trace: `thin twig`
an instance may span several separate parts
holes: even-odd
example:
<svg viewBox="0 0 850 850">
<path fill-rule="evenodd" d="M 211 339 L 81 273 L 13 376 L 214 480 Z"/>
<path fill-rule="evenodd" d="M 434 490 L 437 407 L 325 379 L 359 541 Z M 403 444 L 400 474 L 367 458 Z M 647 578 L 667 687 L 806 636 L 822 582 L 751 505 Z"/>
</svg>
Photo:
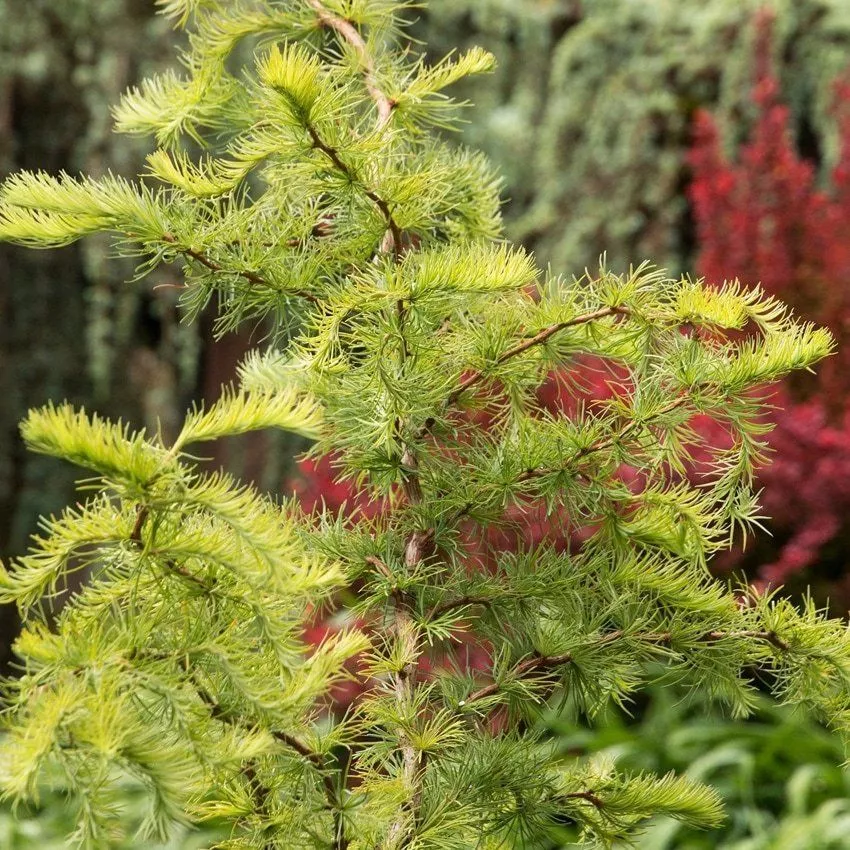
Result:
<svg viewBox="0 0 850 850">
<path fill-rule="evenodd" d="M 481 606 L 488 607 L 493 604 L 493 599 L 486 597 L 466 596 L 435 605 L 430 609 L 426 615 L 426 619 L 430 621 L 454 610 L 461 608 L 475 606 Z"/>
<path fill-rule="evenodd" d="M 311 764 L 321 775 L 324 789 L 327 800 L 326 807 L 332 814 L 334 821 L 334 835 L 333 850 L 347 850 L 350 843 L 344 834 L 339 791 L 332 777 L 328 772 L 324 757 L 311 749 L 296 737 L 282 730 L 273 730 L 272 734 L 274 738 L 287 746 Z M 210 711 L 211 716 L 223 722 L 233 725 L 246 725 L 241 717 L 236 716 L 222 707 L 218 701 L 195 679 L 198 695 Z"/>
<path fill-rule="evenodd" d="M 261 276 L 249 270 L 231 270 L 208 258 L 202 253 L 192 249 L 180 247 L 177 243 L 177 239 L 173 234 L 167 233 L 162 236 L 163 241 L 175 245 L 178 252 L 192 259 L 215 273 L 226 273 L 235 274 L 255 285 L 274 288 L 271 283 Z M 316 304 L 320 303 L 320 299 L 315 294 L 302 290 L 287 290 L 285 293 L 308 300 Z"/>
<path fill-rule="evenodd" d="M 412 599 L 411 595 L 397 586 L 395 577 L 385 563 L 379 558 L 375 556 L 367 556 L 364 560 L 376 569 L 390 584 L 390 592 L 397 608 L 412 608 Z"/>
<path fill-rule="evenodd" d="M 598 810 L 602 810 L 605 805 L 603 801 L 591 791 L 584 791 L 582 792 L 573 792 L 560 795 L 562 799 L 582 799 L 589 802 Z"/>
<path fill-rule="evenodd" d="M 319 0 L 308 0 L 309 5 L 316 11 L 320 23 L 334 31 L 355 50 L 361 65 L 367 90 L 377 107 L 378 114 L 377 129 L 381 130 L 389 121 L 397 103 L 383 92 L 378 83 L 374 61 L 363 37 L 353 23 L 332 12 Z M 401 230 L 395 221 L 388 204 L 374 191 L 364 186 L 364 192 L 380 210 L 387 223 L 395 261 L 399 260 L 402 248 Z M 325 151 L 332 159 L 337 167 L 351 178 L 351 172 L 340 160 L 336 151 L 329 146 L 318 144 L 315 132 L 310 130 L 314 145 Z"/>
<path fill-rule="evenodd" d="M 766 642 L 783 652 L 791 652 L 791 646 L 772 631 L 743 630 L 726 632 L 716 629 L 703 635 L 698 640 L 705 642 L 715 642 L 726 639 L 752 639 Z M 572 663 L 574 659 L 574 653 L 570 652 L 559 655 L 547 656 L 533 656 L 516 665 L 509 674 L 510 679 L 522 679 L 538 671 L 554 669 Z M 599 647 L 624 639 L 635 640 L 660 645 L 669 644 L 673 639 L 673 634 L 669 632 L 638 634 L 630 634 L 618 629 L 601 637 L 595 645 Z M 500 692 L 502 685 L 495 681 L 474 692 L 463 701 L 462 706 L 477 702 Z"/>
<path fill-rule="evenodd" d="M 703 636 L 703 640 L 710 641 L 717 641 L 725 639 L 751 639 L 760 640 L 769 643 L 777 649 L 783 652 L 791 652 L 791 646 L 777 635 L 774 631 L 770 630 L 763 631 L 749 630 L 733 632 L 712 631 Z"/>
<path fill-rule="evenodd" d="M 314 148 L 322 152 L 330 159 L 334 166 L 352 182 L 358 182 L 364 194 L 378 209 L 384 218 L 391 237 L 393 255 L 396 261 L 400 258 L 402 246 L 402 234 L 401 229 L 394 218 L 388 202 L 380 196 L 372 189 L 357 180 L 356 176 L 352 170 L 341 158 L 338 150 L 321 138 L 314 126 L 308 123 L 305 126 Z"/>
<path fill-rule="evenodd" d="M 633 420 L 617 434 L 599 441 L 589 446 L 580 448 L 570 459 L 568 463 L 560 470 L 566 469 L 586 457 L 597 452 L 612 448 L 623 440 L 642 423 L 637 420 Z M 555 470 L 543 467 L 526 470 L 518 479 L 519 483 L 540 477 Z M 689 399 L 689 395 L 683 395 L 658 411 L 654 416 L 659 416 L 671 412 L 680 407 Z"/>
<path fill-rule="evenodd" d="M 500 365 L 538 345 L 543 344 L 556 334 L 565 329 L 588 323 L 597 319 L 615 315 L 629 315 L 630 311 L 624 307 L 605 307 L 563 322 L 556 323 L 517 344 L 500 355 L 496 360 L 496 365 Z M 451 392 L 444 403 L 444 411 L 455 404 L 463 393 L 484 380 L 486 374 L 482 371 L 477 371 L 470 374 L 460 382 L 456 389 Z M 415 436 L 420 439 L 430 432 L 437 422 L 436 418 L 428 417 Z"/>
<path fill-rule="evenodd" d="M 140 544 L 142 541 L 141 535 L 143 527 L 149 515 L 149 508 L 144 505 L 137 505 L 137 515 L 135 523 L 130 536 L 130 540 L 135 543 Z"/>
<path fill-rule="evenodd" d="M 524 340 L 505 352 L 497 358 L 496 364 L 500 365 L 534 347 L 544 343 L 557 333 L 567 328 L 582 325 L 601 318 L 616 315 L 626 315 L 630 312 L 625 307 L 605 307 L 592 312 L 578 316 L 572 319 L 551 325 L 533 336 Z M 453 405 L 464 392 L 483 380 L 485 376 L 483 372 L 474 372 L 465 378 L 449 396 L 447 402 L 447 406 Z"/>
<path fill-rule="evenodd" d="M 364 559 L 366 563 L 372 566 L 388 580 L 392 582 L 394 578 L 393 574 L 384 562 L 376 556 L 369 556 Z"/>
<path fill-rule="evenodd" d="M 379 128 L 385 125 L 389 120 L 396 105 L 380 88 L 377 79 L 374 61 L 362 36 L 353 23 L 333 13 L 322 4 L 321 0 L 308 0 L 309 5 L 316 11 L 318 18 L 322 25 L 334 30 L 341 38 L 354 48 L 363 69 L 365 84 L 370 96 L 377 106 L 379 118 Z"/>
<path fill-rule="evenodd" d="M 172 560 L 169 560 L 164 563 L 168 569 L 183 579 L 197 586 L 207 593 L 213 592 L 215 588 L 215 582 L 208 583 L 185 567 Z"/>
<path fill-rule="evenodd" d="M 297 738 L 283 731 L 273 731 L 273 736 L 286 745 L 312 764 L 321 773 L 329 810 L 333 812 L 335 839 L 334 850 L 346 850 L 349 843 L 343 833 L 341 808 L 338 788 L 332 776 L 327 771 L 324 756 L 312 750 Z"/>
</svg>

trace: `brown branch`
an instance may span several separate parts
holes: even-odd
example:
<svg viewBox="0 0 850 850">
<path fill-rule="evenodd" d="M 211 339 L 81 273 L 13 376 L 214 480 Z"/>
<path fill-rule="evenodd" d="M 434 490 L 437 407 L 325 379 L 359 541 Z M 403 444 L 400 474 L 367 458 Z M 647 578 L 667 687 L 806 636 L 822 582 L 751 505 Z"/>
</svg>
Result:
<svg viewBox="0 0 850 850">
<path fill-rule="evenodd" d="M 332 812 L 334 819 L 334 850 L 346 850 L 349 845 L 349 840 L 345 837 L 342 820 L 341 805 L 338 788 L 332 776 L 328 773 L 324 757 L 320 754 L 312 750 L 297 738 L 283 731 L 273 731 L 273 736 L 311 763 L 320 772 L 328 803 L 328 809 Z"/>
<path fill-rule="evenodd" d="M 702 635 L 699 640 L 705 642 L 714 642 L 726 639 L 752 639 L 766 642 L 783 652 L 789 652 L 792 648 L 773 631 L 744 630 L 727 632 L 716 630 Z M 565 653 L 560 655 L 548 656 L 533 656 L 516 665 L 510 673 L 511 679 L 521 679 L 541 670 L 549 670 L 572 663 L 574 659 L 574 653 Z M 674 636 L 669 632 L 631 634 L 618 629 L 603 636 L 594 644 L 599 647 L 624 639 L 630 639 L 660 645 L 669 644 Z M 463 701 L 461 705 L 468 705 L 499 693 L 503 686 L 495 681 L 474 692 Z"/>
<path fill-rule="evenodd" d="M 395 220 L 388 203 L 373 190 L 359 181 L 353 171 L 341 158 L 337 149 L 323 140 L 313 126 L 307 122 L 305 126 L 313 147 L 326 155 L 338 171 L 345 175 L 349 181 L 359 183 L 365 195 L 378 209 L 384 218 L 391 237 L 393 255 L 397 262 L 400 257 L 402 246 L 402 234 L 401 229 Z"/>
<path fill-rule="evenodd" d="M 642 423 L 637 420 L 632 420 L 619 434 L 606 438 L 586 447 L 579 449 L 570 459 L 562 470 L 568 468 L 582 459 L 594 453 L 614 447 L 617 443 L 621 442 Z M 546 468 L 527 469 L 518 479 L 518 483 L 530 480 L 554 471 L 554 469 Z M 655 415 L 661 415 L 671 412 L 681 406 L 688 400 L 689 396 L 683 395 L 666 406 Z"/>
<path fill-rule="evenodd" d="M 285 744 L 320 769 L 324 769 L 324 759 L 320 754 L 313 751 L 298 739 L 289 733 L 278 730 L 271 732 L 275 738 Z"/>
<path fill-rule="evenodd" d="M 581 799 L 589 802 L 598 810 L 602 810 L 605 805 L 603 801 L 591 791 L 583 791 L 581 792 L 573 792 L 560 795 L 560 799 Z"/>
<path fill-rule="evenodd" d="M 308 747 L 296 737 L 284 731 L 273 730 L 272 734 L 274 738 L 287 746 L 311 764 L 321 774 L 327 802 L 325 807 L 332 813 L 334 820 L 334 840 L 332 846 L 333 850 L 347 850 L 349 842 L 344 834 L 338 789 L 327 769 L 323 756 Z M 212 717 L 230 725 L 247 726 L 242 718 L 234 715 L 223 707 L 195 678 L 195 683 L 200 700 L 209 708 Z M 252 783 L 257 779 L 249 763 L 246 774 Z M 263 789 L 267 795 L 269 789 Z"/>
<path fill-rule="evenodd" d="M 629 310 L 624 307 L 606 307 L 550 326 L 535 335 L 520 342 L 497 358 L 496 365 L 500 365 L 537 345 L 543 344 L 560 331 L 570 327 L 582 325 L 600 318 L 616 315 L 629 315 Z M 485 379 L 485 373 L 482 371 L 472 373 L 462 380 L 456 389 L 452 391 L 445 401 L 444 410 L 455 404 L 463 393 Z M 433 417 L 429 417 L 423 424 L 416 436 L 420 439 L 426 435 L 435 425 L 437 420 Z"/>
<path fill-rule="evenodd" d="M 411 595 L 397 586 L 395 577 L 385 563 L 379 558 L 375 556 L 367 556 L 364 561 L 372 566 L 390 583 L 391 589 L 391 595 L 397 608 L 412 608 L 412 599 Z"/>
<path fill-rule="evenodd" d="M 364 39 L 353 23 L 333 13 L 324 6 L 321 0 L 308 0 L 309 5 L 315 10 L 321 24 L 333 30 L 355 50 L 363 70 L 366 87 L 378 110 L 378 128 L 383 127 L 389 120 L 396 105 L 380 88 L 377 81 L 375 65 Z"/>
<path fill-rule="evenodd" d="M 374 61 L 361 34 L 352 22 L 335 14 L 325 7 L 321 0 L 308 0 L 309 5 L 315 10 L 321 24 L 333 30 L 355 50 L 363 70 L 366 87 L 378 110 L 378 129 L 383 128 L 389 121 L 396 103 L 385 94 L 378 85 Z M 364 193 L 377 207 L 385 219 L 391 240 L 392 251 L 396 262 L 400 259 L 402 247 L 402 232 L 394 218 L 388 203 L 369 187 L 363 186 Z M 355 178 L 351 171 L 340 158 L 337 150 L 322 141 L 313 127 L 308 124 L 307 129 L 316 148 L 321 150 L 331 159 L 335 166 L 351 180 Z"/>
<path fill-rule="evenodd" d="M 142 540 L 141 534 L 144 525 L 148 517 L 150 512 L 148 507 L 144 505 L 137 505 L 137 517 L 129 539 L 136 544 L 141 544 Z"/>
<path fill-rule="evenodd" d="M 571 663 L 573 659 L 572 652 L 556 656 L 535 656 L 517 665 L 512 672 L 512 678 L 523 678 L 538 670 L 561 666 Z M 501 684 L 495 681 L 490 684 L 479 689 L 466 698 L 461 704 L 466 705 L 473 703 L 497 694 L 501 689 Z"/>
<path fill-rule="evenodd" d="M 185 567 L 172 560 L 169 560 L 164 563 L 168 569 L 183 579 L 197 586 L 207 593 L 213 592 L 215 588 L 215 581 L 208 583 Z"/>
<path fill-rule="evenodd" d="M 434 605 L 426 615 L 426 619 L 430 621 L 459 608 L 471 606 L 480 606 L 489 607 L 495 601 L 491 598 L 485 597 L 466 596 L 456 599 Z"/>
<path fill-rule="evenodd" d="M 751 639 L 763 641 L 770 644 L 782 652 L 791 652 L 791 646 L 773 631 L 744 630 L 746 631 L 730 632 L 715 631 L 710 632 L 703 636 L 703 640 L 710 641 L 717 641 L 725 639 Z"/>
<path fill-rule="evenodd" d="M 495 364 L 499 365 L 523 353 L 533 347 L 544 343 L 557 333 L 564 329 L 588 323 L 597 319 L 615 315 L 626 315 L 630 312 L 625 307 L 605 307 L 587 314 L 584 314 L 567 321 L 557 323 L 541 331 L 534 336 L 524 340 L 499 356 Z M 455 390 L 448 397 L 447 406 L 454 404 L 462 393 L 481 381 L 485 376 L 483 372 L 475 372 L 465 378 Z"/>
<path fill-rule="evenodd" d="M 198 586 L 205 592 L 210 593 L 214 588 L 215 582 L 209 584 L 186 568 L 169 558 L 164 562 L 168 570 L 185 580 Z M 134 526 L 128 539 L 137 546 L 143 549 L 142 533 L 143 527 L 150 515 L 150 510 L 147 505 L 138 504 L 137 509 L 137 514 Z"/>
<path fill-rule="evenodd" d="M 255 285 L 274 288 L 271 283 L 261 276 L 249 270 L 231 270 L 208 258 L 202 253 L 189 248 L 184 248 L 177 245 L 177 239 L 173 234 L 165 233 L 162 238 L 165 242 L 175 245 L 177 251 L 202 265 L 214 273 L 227 273 L 236 275 Z M 315 304 L 319 304 L 320 300 L 315 294 L 302 290 L 286 290 L 288 294 L 308 300 Z"/>
<path fill-rule="evenodd" d="M 369 556 L 365 558 L 365 562 L 373 567 L 385 577 L 389 581 L 394 581 L 394 576 L 385 563 L 379 558 L 375 556 Z"/>
</svg>

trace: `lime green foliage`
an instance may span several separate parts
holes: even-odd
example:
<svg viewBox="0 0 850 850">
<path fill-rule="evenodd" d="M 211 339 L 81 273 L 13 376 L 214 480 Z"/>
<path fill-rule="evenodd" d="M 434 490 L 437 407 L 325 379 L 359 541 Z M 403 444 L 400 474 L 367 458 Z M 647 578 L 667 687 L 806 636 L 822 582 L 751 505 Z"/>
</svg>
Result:
<svg viewBox="0 0 850 850">
<path fill-rule="evenodd" d="M 342 674 L 342 663 L 369 645 L 358 632 L 342 632 L 305 657 L 300 635 L 306 613 L 342 582 L 339 566 L 304 549 L 292 512 L 219 475 L 205 476 L 156 442 L 64 407 L 33 413 L 22 428 L 32 449 L 70 459 L 98 475 L 88 484 L 102 492 L 96 498 L 48 523 L 30 554 L 0 576 L 0 599 L 17 601 L 23 611 L 54 595 L 69 570 L 91 567 L 90 584 L 61 612 L 54 631 L 33 611 L 16 647 L 27 660 L 27 675 L 9 685 L 9 697 L 19 717 L 3 746 L 2 773 L 6 793 L 34 798 L 46 771 L 54 784 L 82 797 L 78 837 L 98 847 L 108 840 L 115 782 L 120 775 L 137 780 L 147 790 L 148 808 L 140 833 L 152 840 L 164 841 L 175 823 L 245 808 L 252 784 L 265 783 L 270 806 L 276 789 L 291 783 L 320 783 L 318 776 L 305 774 L 300 754 L 272 729 L 306 730 L 315 702 Z M 190 415 L 181 441 L 204 439 L 223 421 L 237 431 L 257 421 L 259 407 L 297 428 L 312 422 L 313 412 L 295 404 L 285 417 L 280 400 L 230 394 L 206 414 Z M 239 778 L 244 759 L 263 760 L 255 775 Z M 324 747 L 342 733 L 339 727 L 320 737 Z"/>
<path fill-rule="evenodd" d="M 846 73 L 850 28 L 850 7 L 842 0 L 661 0 L 655 2 L 515 0 L 434 0 L 421 34 L 438 47 L 457 45 L 458 31 L 493 50 L 501 66 L 495 79 L 467 89 L 483 107 L 466 131 L 467 140 L 489 153 L 504 171 L 511 200 L 509 231 L 559 270 L 580 271 L 605 250 L 613 263 L 623 264 L 648 255 L 674 269 L 690 268 L 687 214 L 682 188 L 688 176 L 685 160 L 694 108 L 708 106 L 741 132 L 752 109 L 747 100 L 754 69 L 755 15 L 769 9 L 776 15 L 774 49 L 785 93 L 800 130 L 816 138 L 828 170 L 839 153 L 837 133 L 831 114 L 834 80 Z"/>
<path fill-rule="evenodd" d="M 558 736 L 559 752 L 572 759 L 578 751 L 637 771 L 686 772 L 694 779 L 711 783 L 723 799 L 727 817 L 721 829 L 711 831 L 695 830 L 671 818 L 656 818 L 634 842 L 638 850 L 826 850 L 845 850 L 848 846 L 850 772 L 838 765 L 844 754 L 840 741 L 797 712 L 779 707 L 760 696 L 752 719 L 736 722 L 687 699 L 674 688 L 655 685 L 650 689 L 651 703 L 639 723 L 619 713 L 611 713 L 590 729 L 578 727 L 562 716 L 546 717 L 547 727 Z M 73 811 L 59 799 L 47 798 L 41 810 L 0 811 L 0 843 L 9 850 L 66 850 L 65 836 L 73 827 Z M 212 825 L 189 836 L 179 831 L 167 850 L 201 850 L 222 837 Z M 137 789 L 121 789 L 126 819 L 135 824 L 142 819 L 144 798 Z M 567 845 L 576 839 L 576 831 L 565 825 L 557 840 Z M 147 842 L 129 841 L 120 850 L 154 850 Z"/>
<path fill-rule="evenodd" d="M 723 819 L 716 793 L 688 777 L 621 771 L 609 760 L 566 759 L 527 723 L 546 702 L 566 693 L 586 717 L 625 702 L 651 678 L 650 660 L 735 714 L 747 714 L 756 696 L 750 670 L 768 673 L 777 700 L 806 707 L 842 735 L 848 732 L 850 637 L 845 625 L 775 596 L 732 590 L 708 577 L 706 560 L 727 543 L 732 529 L 757 524 L 751 471 L 763 452 L 763 402 L 755 388 L 821 360 L 833 347 L 828 333 L 794 319 L 780 303 L 734 283 L 716 290 L 642 265 L 620 275 L 604 267 L 578 281 L 540 275 L 529 255 L 500 241 L 498 180 L 481 156 L 449 146 L 429 131 L 458 118 L 442 89 L 462 74 L 489 70 L 492 60 L 475 50 L 442 64 L 425 64 L 405 40 L 399 16 L 409 4 L 387 0 L 307 0 L 297 4 L 170 1 L 161 5 L 191 31 L 182 74 L 167 73 L 130 92 L 116 110 L 122 129 L 155 135 L 159 148 L 139 184 L 23 172 L 0 187 L 0 239 L 50 248 L 103 229 L 144 270 L 175 260 L 184 268 L 183 298 L 190 318 L 215 300 L 221 333 L 247 322 L 269 321 L 274 345 L 245 361 L 242 386 L 205 411 L 194 410 L 172 444 L 61 404 L 32 412 L 22 428 L 29 447 L 83 466 L 91 500 L 46 523 L 31 552 L 2 572 L 0 599 L 18 602 L 27 624 L 17 644 L 24 674 L 8 686 L 8 733 L 0 751 L 0 783 L 9 798 L 31 800 L 46 783 L 79 800 L 78 842 L 105 847 L 125 824 L 113 795 L 127 777 L 142 784 L 148 807 L 139 830 L 143 840 L 165 840 L 176 825 L 213 819 L 230 827 L 226 848 L 544 848 L 568 819 L 590 845 L 607 846 L 656 813 L 708 828 Z M 269 426 L 314 436 L 316 454 L 333 453 L 364 501 L 383 499 L 382 514 L 304 517 L 219 474 L 202 474 L 187 452 L 195 442 Z M 472 546 L 521 511 L 540 507 L 560 532 L 586 531 L 586 543 L 565 551 L 545 542 L 514 554 L 489 545 L 494 570 L 473 569 Z M 589 355 L 611 376 L 611 399 L 561 415 L 545 411 L 537 395 L 550 372 Z M 343 587 L 359 626 L 338 628 L 308 654 L 300 634 Z M 322 711 L 355 655 L 362 694 L 343 720 Z M 53 621 L 38 601 L 59 594 L 69 571 L 88 567 L 89 579 Z M 696 415 L 712 416 L 728 431 L 728 445 L 699 448 L 690 423 Z M 435 669 L 430 653 L 450 658 L 461 637 L 486 649 L 481 670 L 455 662 Z M 697 448 L 712 455 L 701 487 L 690 486 L 682 472 Z M 244 68 L 233 51 L 241 41 L 254 48 Z"/>
</svg>

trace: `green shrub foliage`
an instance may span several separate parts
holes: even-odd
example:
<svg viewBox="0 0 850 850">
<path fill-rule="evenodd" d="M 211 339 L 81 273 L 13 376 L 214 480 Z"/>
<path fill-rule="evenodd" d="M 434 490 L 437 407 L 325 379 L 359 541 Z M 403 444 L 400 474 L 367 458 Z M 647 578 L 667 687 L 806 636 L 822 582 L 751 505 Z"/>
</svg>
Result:
<svg viewBox="0 0 850 850">
<path fill-rule="evenodd" d="M 173 443 L 61 403 L 31 412 L 22 429 L 29 448 L 81 466 L 86 501 L 45 522 L 29 553 L 3 571 L 0 598 L 18 603 L 27 623 L 17 645 L 22 675 L 7 685 L 7 734 L 0 752 L 0 784 L 12 799 L 33 799 L 45 785 L 64 790 L 80 805 L 75 841 L 86 847 L 108 846 L 126 826 L 115 793 L 132 780 L 149 802 L 139 830 L 148 841 L 166 840 L 174 827 L 211 820 L 228 826 L 227 848 L 401 848 L 546 847 L 565 823 L 576 823 L 586 843 L 606 846 L 655 813 L 710 827 L 723 817 L 716 793 L 685 776 L 618 773 L 612 761 L 560 754 L 530 723 L 543 704 L 567 699 L 586 718 L 627 699 L 655 674 L 648 661 L 738 715 L 752 708 L 756 670 L 780 701 L 808 707 L 840 734 L 848 731 L 850 640 L 845 625 L 781 598 L 727 587 L 708 577 L 706 559 L 759 520 L 751 473 L 763 454 L 763 387 L 829 354 L 829 333 L 793 319 L 779 302 L 733 282 L 716 288 L 641 266 L 619 275 L 604 267 L 575 281 L 541 275 L 530 256 L 500 240 L 499 180 L 479 154 L 443 143 L 434 132 L 459 118 L 445 87 L 465 76 L 490 70 L 493 58 L 479 48 L 427 65 L 404 36 L 398 0 L 308 0 L 298 3 L 167 0 L 160 6 L 189 32 L 181 70 L 164 73 L 127 94 L 115 111 L 119 130 L 153 136 L 158 144 L 140 181 L 28 173 L 13 176 L 0 189 L 0 238 L 20 244 L 52 248 L 103 231 L 146 272 L 161 263 L 182 263 L 184 305 L 190 319 L 215 300 L 219 333 L 261 321 L 273 330 L 272 346 L 251 356 L 218 403 L 191 411 Z M 197 465 L 196 444 L 265 427 L 289 430 L 313 439 L 315 455 L 334 454 L 339 473 L 385 509 L 309 516 Z M 610 375 L 610 398 L 564 410 L 547 414 L 537 396 L 548 375 L 582 357 Z M 500 551 L 491 533 L 519 512 L 546 509 L 553 532 L 580 531 L 581 544 Z M 715 417 L 728 432 L 696 487 L 686 479 L 697 416 Z M 363 692 L 344 718 L 327 709 L 334 684 L 357 676 Z M 303 631 L 331 605 L 339 627 L 307 652 Z M 46 601 L 62 595 L 70 573 L 89 574 L 54 618 Z M 254 63 L 243 68 L 232 53 L 243 42 L 252 46 Z M 475 568 L 485 547 L 495 569 Z"/>
</svg>

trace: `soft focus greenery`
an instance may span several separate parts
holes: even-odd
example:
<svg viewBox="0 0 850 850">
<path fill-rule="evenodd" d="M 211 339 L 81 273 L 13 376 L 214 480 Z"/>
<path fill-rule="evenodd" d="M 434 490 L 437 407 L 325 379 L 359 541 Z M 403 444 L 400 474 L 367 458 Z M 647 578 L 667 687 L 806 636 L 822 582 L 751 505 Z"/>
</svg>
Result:
<svg viewBox="0 0 850 850">
<path fill-rule="evenodd" d="M 676 272 L 690 270 L 693 237 L 683 192 L 688 174 L 685 157 L 690 140 L 690 121 L 696 107 L 709 107 L 727 121 L 730 141 L 746 130 L 751 111 L 748 99 L 756 63 L 757 12 L 775 15 L 773 51 L 799 135 L 828 168 L 837 156 L 837 131 L 831 115 L 834 81 L 847 72 L 850 53 L 850 5 L 842 0 L 590 0 L 434 0 L 423 28 L 427 41 L 438 49 L 457 44 L 458 33 L 494 52 L 500 66 L 494 78 L 466 90 L 478 105 L 466 133 L 468 141 L 491 156 L 506 175 L 510 233 L 559 270 L 579 273 L 605 250 L 611 263 L 620 266 L 649 256 Z"/>
<path fill-rule="evenodd" d="M 839 742 L 801 713 L 760 699 L 753 717 L 744 722 L 727 720 L 700 703 L 689 700 L 685 692 L 655 688 L 641 707 L 638 722 L 623 714 L 614 714 L 593 730 L 579 729 L 560 720 L 550 723 L 564 752 L 605 752 L 633 770 L 681 771 L 716 788 L 725 802 L 727 819 L 720 831 L 709 833 L 695 831 L 667 818 L 653 822 L 635 844 L 642 850 L 839 850 L 850 847 L 850 771 L 839 766 L 845 754 Z"/>
</svg>

